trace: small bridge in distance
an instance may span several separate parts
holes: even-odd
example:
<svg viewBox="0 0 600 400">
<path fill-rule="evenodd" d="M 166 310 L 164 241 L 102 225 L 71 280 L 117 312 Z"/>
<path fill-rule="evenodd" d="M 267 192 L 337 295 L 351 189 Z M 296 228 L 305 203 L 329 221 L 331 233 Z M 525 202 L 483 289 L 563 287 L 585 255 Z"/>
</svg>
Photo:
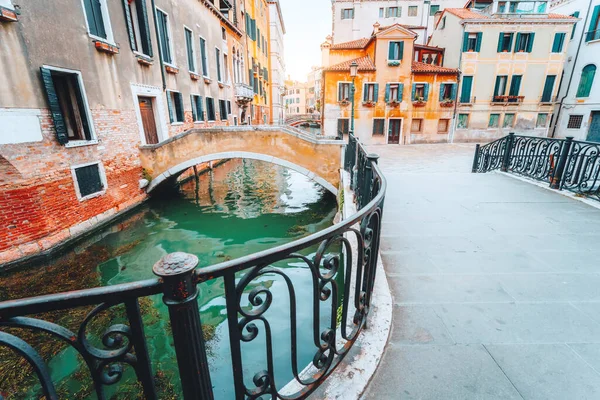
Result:
<svg viewBox="0 0 600 400">
<path fill-rule="evenodd" d="M 285 124 L 290 126 L 295 127 L 305 124 L 312 124 L 316 125 L 321 126 L 321 115 L 317 113 L 311 114 L 299 114 L 288 117 L 285 121 Z"/>
</svg>

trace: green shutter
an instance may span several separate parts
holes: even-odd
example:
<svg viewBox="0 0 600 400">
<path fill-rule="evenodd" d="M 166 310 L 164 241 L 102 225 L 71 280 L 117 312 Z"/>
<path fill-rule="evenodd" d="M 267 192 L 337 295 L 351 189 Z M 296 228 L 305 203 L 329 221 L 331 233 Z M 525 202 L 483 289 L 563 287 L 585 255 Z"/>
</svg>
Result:
<svg viewBox="0 0 600 400">
<path fill-rule="evenodd" d="M 452 84 L 451 95 L 451 100 L 455 100 L 456 99 L 457 89 L 457 84 Z"/>
<path fill-rule="evenodd" d="M 129 0 L 123 0 L 124 11 L 129 39 L 130 45 L 130 46 L 133 52 L 138 50 L 136 45 L 135 36 L 132 19 L 131 13 L 129 5 Z"/>
<path fill-rule="evenodd" d="M 513 75 L 510 88 L 509 95 L 513 96 L 517 96 L 519 95 L 522 78 L 522 76 L 520 75 Z"/>
<path fill-rule="evenodd" d="M 588 30 L 586 37 L 586 42 L 600 38 L 600 30 L 598 30 L 598 21 L 600 13 L 600 5 L 596 5 L 594 9 L 592 17 Z"/>
<path fill-rule="evenodd" d="M 463 39 L 463 52 L 467 52 L 468 50 L 468 40 L 469 34 L 468 32 L 464 32 Z"/>
<path fill-rule="evenodd" d="M 64 119 L 60 106 L 54 85 L 50 69 L 40 67 L 42 79 L 45 89 L 50 110 L 54 124 L 54 126 L 56 133 L 57 140 L 62 146 L 68 142 L 68 136 Z"/>
<path fill-rule="evenodd" d="M 190 95 L 192 111 L 193 121 L 197 121 L 198 120 L 197 116 L 197 111 L 196 109 L 197 107 L 195 103 L 195 97 L 194 95 Z"/>
<path fill-rule="evenodd" d="M 191 72 L 195 71 L 195 64 L 193 55 L 192 42 L 192 32 L 186 29 L 184 29 L 186 41 L 186 46 L 188 62 L 188 70 Z"/>
<path fill-rule="evenodd" d="M 385 99 L 384 99 L 386 103 L 389 103 L 390 99 L 390 83 L 386 84 L 385 93 Z"/>
<path fill-rule="evenodd" d="M 515 44 L 514 48 L 514 52 L 517 52 L 518 50 L 519 45 L 521 41 L 521 34 L 519 31 L 516 36 Z"/>
<path fill-rule="evenodd" d="M 426 83 L 424 85 L 424 101 L 428 101 L 429 89 L 429 85 L 430 84 Z"/>
<path fill-rule="evenodd" d="M 529 33 L 529 40 L 527 44 L 527 49 L 525 50 L 529 53 L 533 52 L 532 51 L 535 35 L 535 33 L 531 32 L 533 33 Z"/>
<path fill-rule="evenodd" d="M 462 82 L 461 95 L 461 99 L 460 99 L 462 103 L 470 103 L 471 92 L 472 88 L 473 77 L 471 76 L 464 76 Z"/>
<path fill-rule="evenodd" d="M 173 109 L 173 105 L 171 91 L 166 91 L 167 102 L 168 108 L 170 124 L 174 122 Z"/>
<path fill-rule="evenodd" d="M 413 84 L 412 87 L 411 97 L 411 101 L 416 100 L 415 95 L 416 97 L 416 84 Z"/>
<path fill-rule="evenodd" d="M 397 100 L 401 102 L 403 97 L 403 92 L 404 84 L 399 84 L 397 98 Z"/>
<path fill-rule="evenodd" d="M 499 93 L 499 89 L 501 76 L 497 76 L 496 78 L 494 90 L 494 97 L 497 96 L 502 95 L 500 94 Z M 501 94 L 504 95 L 504 93 Z"/>
<path fill-rule="evenodd" d="M 575 34 L 577 23 L 576 21 L 575 24 L 573 26 L 570 39 L 571 40 L 573 39 Z M 579 18 L 580 12 L 578 11 L 575 12 L 571 15 L 576 18 Z"/>
<path fill-rule="evenodd" d="M 106 39 L 107 37 L 104 27 L 102 12 L 102 6 L 99 0 L 84 0 L 84 4 L 86 16 L 90 33 L 93 35 Z"/>
<path fill-rule="evenodd" d="M 559 53 L 560 51 L 560 39 L 561 39 L 560 35 L 562 34 L 558 33 L 555 33 L 552 48 L 552 53 Z"/>
<path fill-rule="evenodd" d="M 583 97 L 589 97 L 594 79 L 596 70 L 596 66 L 590 64 L 583 68 L 579 85 L 577 92 L 576 97 L 580 98 Z"/>
<path fill-rule="evenodd" d="M 556 77 L 555 75 L 550 75 L 546 77 L 546 78 L 542 96 L 542 100 L 543 102 L 547 102 L 551 101 L 553 91 Z"/>
<path fill-rule="evenodd" d="M 374 85 L 374 102 L 378 102 L 379 90 L 379 85 L 380 84 L 376 83 Z"/>
<path fill-rule="evenodd" d="M 514 33 L 510 33 L 510 37 L 509 42 L 508 52 L 511 52 L 513 48 L 513 45 Z"/>
<path fill-rule="evenodd" d="M 182 93 L 179 93 L 179 91 L 176 95 L 178 104 L 179 106 L 177 110 L 178 114 L 178 119 L 180 122 L 184 122 L 185 120 L 184 108 L 183 97 Z"/>
<path fill-rule="evenodd" d="M 388 47 L 388 60 L 393 60 L 394 58 L 394 46 L 395 42 L 389 42 Z"/>
<path fill-rule="evenodd" d="M 498 43 L 497 47 L 497 51 L 498 53 L 502 52 L 503 44 L 504 32 L 500 32 L 499 35 Z"/>
<path fill-rule="evenodd" d="M 404 47 L 404 43 L 403 41 L 399 43 L 399 60 L 403 60 Z"/>
<path fill-rule="evenodd" d="M 440 85 L 439 96 L 439 100 L 440 102 L 444 100 L 443 96 L 444 90 L 444 86 L 447 85 L 443 83 L 441 84 Z"/>
<path fill-rule="evenodd" d="M 475 51 L 478 52 L 480 52 L 481 48 L 482 38 L 482 32 L 478 32 L 477 35 L 476 43 L 476 47 Z"/>
<path fill-rule="evenodd" d="M 143 20 L 139 30 L 143 30 L 142 34 L 145 40 L 142 44 L 145 54 L 149 56 L 149 57 L 153 57 L 153 51 L 152 46 L 150 29 L 147 9 L 146 0 L 137 0 L 141 3 L 139 5 L 141 12 L 142 20 Z"/>
</svg>

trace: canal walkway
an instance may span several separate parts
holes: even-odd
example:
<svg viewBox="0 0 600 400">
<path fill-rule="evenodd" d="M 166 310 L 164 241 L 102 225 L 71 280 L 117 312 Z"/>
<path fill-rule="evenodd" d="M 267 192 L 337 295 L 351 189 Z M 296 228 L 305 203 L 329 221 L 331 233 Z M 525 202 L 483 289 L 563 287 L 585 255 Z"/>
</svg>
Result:
<svg viewBox="0 0 600 400">
<path fill-rule="evenodd" d="M 381 156 L 380 163 L 389 182 L 385 209 L 381 251 L 394 301 L 392 333 L 381 363 L 363 398 L 370 399 L 600 399 L 600 210 L 560 194 L 498 173 L 470 174 L 474 145 L 426 145 L 421 146 L 373 146 L 369 149 Z"/>
</svg>

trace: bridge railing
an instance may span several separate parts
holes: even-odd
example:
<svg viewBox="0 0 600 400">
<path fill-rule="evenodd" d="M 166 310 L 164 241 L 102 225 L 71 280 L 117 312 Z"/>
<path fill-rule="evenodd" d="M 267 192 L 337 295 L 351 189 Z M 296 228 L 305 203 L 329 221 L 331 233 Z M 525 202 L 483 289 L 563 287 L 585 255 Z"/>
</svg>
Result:
<svg viewBox="0 0 600 400">
<path fill-rule="evenodd" d="M 212 280 L 221 280 L 227 313 L 227 337 L 236 399 L 257 399 L 264 395 L 271 398 L 304 399 L 321 385 L 346 356 L 366 324 L 371 304 L 379 247 L 382 212 L 386 187 L 386 181 L 373 155 L 369 155 L 360 143 L 354 142 L 347 148 L 354 153 L 354 162 L 345 164 L 347 170 L 358 170 L 355 180 L 358 202 L 357 213 L 327 229 L 287 244 L 219 264 L 197 269 L 198 257 L 184 253 L 173 253 L 164 257 L 152 267 L 159 279 L 0 302 L 0 347 L 8 347 L 32 367 L 40 386 L 34 398 L 58 399 L 57 382 L 53 381 L 47 359 L 42 358 L 38 349 L 52 337 L 60 342 L 62 347 L 72 349 L 83 359 L 84 371 L 93 380 L 93 390 L 99 399 L 107 398 L 107 386 L 120 385 L 126 368 L 132 368 L 145 399 L 157 399 L 156 367 L 151 360 L 145 333 L 145 320 L 139 304 L 146 297 L 161 293 L 169 311 L 170 327 L 184 399 L 214 399 L 214 393 L 199 310 L 198 297 L 203 283 Z M 290 302 L 283 317 L 289 318 L 290 340 L 285 357 L 290 359 L 295 385 L 302 387 L 291 394 L 281 387 L 275 368 L 271 325 L 283 319 L 271 320 L 281 309 L 270 305 L 281 300 Z M 312 303 L 312 342 L 314 357 L 309 366 L 299 365 L 298 354 L 297 305 L 299 301 Z M 294 276 L 278 266 L 281 261 L 295 261 L 311 272 L 312 290 L 296 292 Z M 242 343 L 262 347 L 266 368 L 250 372 L 243 361 L 244 350 Z M 82 307 L 90 311 L 75 331 L 56 323 L 56 316 Z M 288 290 L 285 299 L 277 299 L 264 278 L 278 276 Z M 117 324 L 98 316 L 117 308 L 125 308 Z"/>
<path fill-rule="evenodd" d="M 575 141 L 571 136 L 564 139 L 557 139 L 517 135 L 512 133 L 507 136 L 482 146 L 477 145 L 473 164 L 473 173 L 481 173 L 496 170 L 518 174 L 530 178 L 548 183 L 552 188 L 560 190 L 565 189 L 580 195 L 600 200 L 600 143 L 581 141 Z"/>
</svg>

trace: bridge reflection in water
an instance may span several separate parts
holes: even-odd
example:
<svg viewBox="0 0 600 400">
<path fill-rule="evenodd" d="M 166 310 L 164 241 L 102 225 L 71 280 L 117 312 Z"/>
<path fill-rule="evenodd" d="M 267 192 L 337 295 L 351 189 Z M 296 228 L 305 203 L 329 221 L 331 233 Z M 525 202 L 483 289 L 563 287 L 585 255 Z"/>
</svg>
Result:
<svg viewBox="0 0 600 400">
<path fill-rule="evenodd" d="M 94 384 L 89 390 L 101 398 L 108 396 L 117 388 L 134 391 L 141 390 L 148 399 L 164 397 L 158 390 L 176 390 L 175 381 L 159 372 L 165 363 L 176 362 L 184 398 L 223 398 L 223 384 L 215 370 L 221 369 L 232 378 L 233 398 L 257 398 L 263 395 L 278 396 L 287 378 L 278 371 L 281 359 L 289 372 L 303 387 L 299 392 L 289 394 L 291 398 L 305 398 L 320 385 L 344 357 L 366 323 L 375 273 L 385 184 L 373 157 L 369 157 L 361 146 L 352 140 L 346 155 L 346 168 L 358 167 L 355 184 L 361 210 L 343 222 L 315 233 L 293 242 L 209 267 L 196 269 L 199 259 L 187 253 L 172 253 L 154 266 L 154 271 L 160 278 L 80 291 L 0 303 L 0 345 L 7 346 L 23 357 L 34 369 L 44 395 L 52 399 L 77 392 L 75 387 L 60 387 L 52 362 L 41 359 L 39 346 L 48 343 L 48 337 L 38 335 L 44 331 L 56 338 L 82 359 L 85 366 L 75 375 L 88 376 Z M 181 235 L 189 235 L 190 242 L 203 243 L 192 220 L 177 234 L 154 243 L 153 249 L 158 249 L 164 254 L 182 250 L 196 253 L 197 245 L 181 246 Z M 112 268 L 116 277 L 127 270 L 148 272 L 154 255 L 142 251 L 135 258 L 115 253 Z M 63 327 L 49 322 L 74 310 L 81 310 L 83 319 Z M 266 248 L 278 244 L 267 241 L 258 226 L 250 230 L 244 229 Z M 215 351 L 216 347 L 205 340 L 215 334 L 221 338 L 223 351 Z M 169 224 L 169 219 L 159 218 L 152 222 L 144 221 L 143 226 L 151 231 L 153 224 Z M 175 203 L 175 210 L 186 224 L 186 208 Z M 161 291 L 169 313 L 169 320 L 159 305 Z M 242 197 L 232 197 L 229 204 L 243 204 Z M 148 346 L 151 341 L 164 343 L 162 349 Z M 309 375 L 300 373 L 309 362 L 312 368 Z M 355 237 L 358 245 L 353 248 L 346 235 Z M 207 330 L 213 320 L 220 324 L 214 331 Z M 309 322 L 303 322 L 303 309 L 308 310 Z M 203 316 L 208 309 L 215 314 L 205 320 Z M 174 345 L 176 358 L 168 349 L 170 342 Z M 158 240 L 148 233 L 147 241 Z M 217 361 L 209 362 L 213 351 Z M 221 227 L 219 220 L 209 223 Z M 155 321 L 149 324 L 147 314 Z"/>
</svg>

